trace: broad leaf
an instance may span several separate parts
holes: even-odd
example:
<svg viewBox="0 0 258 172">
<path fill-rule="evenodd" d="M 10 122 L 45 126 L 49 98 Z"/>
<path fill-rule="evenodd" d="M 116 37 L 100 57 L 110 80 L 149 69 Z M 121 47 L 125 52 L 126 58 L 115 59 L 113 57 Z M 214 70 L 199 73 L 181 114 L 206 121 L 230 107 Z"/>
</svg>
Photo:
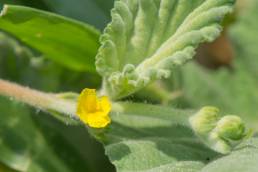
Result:
<svg viewBox="0 0 258 172">
<path fill-rule="evenodd" d="M 99 139 L 105 143 L 106 154 L 108 155 L 111 161 L 116 167 L 118 172 L 153 172 L 159 171 L 166 172 L 195 172 L 199 171 L 211 160 L 215 158 L 218 154 L 205 147 L 187 126 L 188 124 L 188 117 L 194 113 L 190 111 L 182 111 L 174 110 L 169 108 L 143 104 L 127 103 L 120 103 L 113 106 L 118 111 L 112 114 L 112 123 L 106 131 L 92 130 L 92 133 Z"/>
<path fill-rule="evenodd" d="M 0 21 L 0 29 L 9 33 L 31 47 L 36 49 L 46 57 L 51 59 L 65 66 L 75 70 L 95 72 L 94 60 L 99 44 L 98 42 L 99 32 L 93 28 L 86 24 L 66 18 L 61 16 L 46 12 L 26 7 L 9 5 L 6 5 L 2 11 Z"/>
<path fill-rule="evenodd" d="M 258 6 L 257 0 L 252 3 L 245 9 L 237 22 L 230 29 L 230 35 L 235 48 L 236 57 L 232 69 L 234 70 L 221 69 L 218 71 L 208 71 L 195 64 L 189 64 L 183 68 L 183 73 L 184 83 L 183 90 L 186 98 L 193 107 L 198 107 L 209 104 L 216 106 L 225 111 L 239 115 L 252 127 L 258 130 L 258 113 L 257 109 L 258 99 L 258 93 L 257 89 L 258 83 L 257 77 L 258 53 L 257 49 L 258 37 L 253 36 L 257 34 L 258 26 L 256 19 L 258 16 L 257 14 Z"/>
<path fill-rule="evenodd" d="M 114 2 L 114 0 L 72 0 L 74 1 L 66 0 L 36 0 L 38 1 L 30 0 L 0 0 L 0 6 L 2 7 L 3 3 L 4 4 L 22 5 L 35 8 L 49 11 L 57 13 L 61 15 L 75 19 L 80 21 L 85 22 L 98 28 L 102 30 L 110 20 L 110 10 L 113 6 Z M 70 8 L 72 4 L 73 8 Z"/>
<path fill-rule="evenodd" d="M 199 138 L 194 135 L 188 124 L 189 117 L 193 115 L 195 111 L 177 110 L 166 107 L 143 104 L 129 103 L 117 103 L 112 105 L 116 112 L 111 113 L 112 118 L 112 122 L 109 128 L 102 130 L 97 130 L 89 129 L 94 136 L 105 144 L 105 150 L 111 161 L 116 166 L 117 172 L 155 172 L 159 171 L 166 172 L 225 172 L 229 171 L 244 172 L 257 172 L 258 139 L 253 139 L 249 140 L 235 147 L 231 153 L 227 155 L 222 155 L 213 151 L 202 144 Z"/>
<path fill-rule="evenodd" d="M 96 64 L 98 72 L 106 79 L 106 89 L 111 96 L 115 99 L 121 98 L 134 92 L 145 86 L 153 80 L 169 76 L 172 67 L 183 64 L 187 60 L 192 58 L 195 53 L 195 49 L 200 43 L 213 41 L 219 34 L 221 30 L 220 22 L 226 14 L 231 11 L 234 0 L 192 0 L 190 3 L 189 0 L 120 0 L 115 2 L 115 6 L 111 13 L 112 17 L 112 22 L 106 28 L 101 38 L 102 45 L 97 56 Z"/>
</svg>

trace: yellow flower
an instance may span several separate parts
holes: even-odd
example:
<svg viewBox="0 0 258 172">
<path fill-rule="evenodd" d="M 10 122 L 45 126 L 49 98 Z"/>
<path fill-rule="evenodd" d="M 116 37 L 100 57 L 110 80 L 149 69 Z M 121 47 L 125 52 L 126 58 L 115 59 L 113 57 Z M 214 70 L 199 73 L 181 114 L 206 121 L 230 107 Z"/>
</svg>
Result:
<svg viewBox="0 0 258 172">
<path fill-rule="evenodd" d="M 91 127 L 96 128 L 102 128 L 107 126 L 111 121 L 110 116 L 109 118 L 109 113 L 111 109 L 111 104 L 107 96 L 103 96 L 98 99 L 96 94 L 96 90 L 94 89 L 89 89 L 85 88 L 82 92 L 79 97 L 79 99 L 77 109 L 77 115 L 79 116 L 80 120 L 87 124 Z"/>
</svg>

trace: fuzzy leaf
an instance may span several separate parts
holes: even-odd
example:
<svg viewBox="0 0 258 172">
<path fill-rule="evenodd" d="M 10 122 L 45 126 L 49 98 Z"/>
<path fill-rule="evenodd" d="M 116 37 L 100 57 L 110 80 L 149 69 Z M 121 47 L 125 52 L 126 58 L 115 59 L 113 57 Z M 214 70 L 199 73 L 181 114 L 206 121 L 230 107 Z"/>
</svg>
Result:
<svg viewBox="0 0 258 172">
<path fill-rule="evenodd" d="M 253 138 L 242 144 L 237 147 L 236 150 L 227 156 L 219 158 L 220 159 L 215 160 L 202 169 L 201 172 L 226 172 L 230 171 L 239 172 L 256 172 L 258 168 L 258 163 L 257 165 L 258 157 L 258 138 Z"/>
<path fill-rule="evenodd" d="M 103 131 L 99 130 L 90 130 L 93 135 L 105 143 L 105 150 L 111 161 L 116 167 L 118 172 L 154 172 L 158 171 L 167 172 L 197 172 L 208 163 L 211 159 L 215 158 L 218 154 L 204 146 L 199 139 L 195 136 L 190 128 L 188 128 L 188 117 L 194 113 L 190 111 L 181 111 L 168 108 L 144 104 L 126 103 L 121 103 L 114 105 L 114 109 L 119 109 L 111 114 L 112 120 L 110 127 Z"/>
<path fill-rule="evenodd" d="M 219 24 L 225 15 L 231 11 L 235 0 L 190 0 L 154 0 L 120 0 L 115 2 L 115 6 L 111 13 L 112 17 L 112 22 L 106 28 L 101 38 L 102 45 L 98 53 L 96 61 L 97 71 L 107 80 L 106 88 L 109 94 L 114 98 L 120 98 L 130 94 L 145 86 L 152 81 L 161 78 L 170 76 L 170 69 L 174 66 L 180 65 L 192 58 L 195 53 L 195 49 L 201 42 L 211 42 L 220 34 L 221 28 Z"/>
<path fill-rule="evenodd" d="M 197 172 L 212 172 L 219 168 L 219 172 L 233 171 L 242 172 L 257 172 L 257 138 L 241 144 L 238 147 L 234 148 L 232 153 L 228 155 L 222 155 L 215 152 L 203 145 L 199 138 L 195 136 L 189 127 L 188 120 L 191 115 L 195 112 L 191 111 L 181 111 L 166 107 L 143 104 L 129 103 L 116 103 L 113 107 L 116 111 L 111 114 L 112 122 L 108 129 L 100 130 L 90 130 L 94 136 L 105 144 L 106 153 L 116 168 L 118 172 Z M 230 162 L 235 164 L 240 161 L 239 165 L 232 165 Z M 237 169 L 241 164 L 241 168 Z"/>
</svg>

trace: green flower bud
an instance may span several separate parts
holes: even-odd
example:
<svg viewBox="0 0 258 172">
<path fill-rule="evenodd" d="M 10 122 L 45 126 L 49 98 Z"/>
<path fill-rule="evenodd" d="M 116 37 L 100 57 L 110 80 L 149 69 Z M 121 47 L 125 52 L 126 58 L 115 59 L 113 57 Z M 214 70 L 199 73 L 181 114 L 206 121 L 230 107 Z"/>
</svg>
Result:
<svg viewBox="0 0 258 172">
<path fill-rule="evenodd" d="M 237 116 L 232 115 L 229 115 L 225 116 L 221 119 L 218 122 L 215 130 L 216 130 L 219 136 L 220 137 L 224 139 L 229 140 L 237 141 L 242 139 L 246 135 L 246 131 L 245 126 L 241 118 Z"/>
<path fill-rule="evenodd" d="M 209 147 L 217 152 L 224 154 L 225 154 L 229 153 L 232 149 L 232 145 L 226 140 L 220 138 L 219 134 L 214 130 L 210 133 L 210 134 L 205 144 L 209 146 Z"/>
<path fill-rule="evenodd" d="M 229 153 L 232 149 L 242 141 L 252 134 L 251 129 L 248 133 L 246 130 L 245 125 L 240 117 L 233 115 L 229 115 L 222 117 L 219 114 L 219 109 L 212 107 L 204 107 L 198 112 L 196 114 L 189 118 L 189 122 L 192 128 L 195 133 L 207 146 L 216 151 L 220 153 L 225 154 Z"/>
<path fill-rule="evenodd" d="M 214 107 L 212 107 L 206 106 L 208 107 L 203 107 L 202 109 L 189 119 L 190 124 L 194 131 L 199 135 L 200 135 L 204 136 L 209 134 L 216 126 L 217 122 L 219 119 L 219 109 Z"/>
</svg>

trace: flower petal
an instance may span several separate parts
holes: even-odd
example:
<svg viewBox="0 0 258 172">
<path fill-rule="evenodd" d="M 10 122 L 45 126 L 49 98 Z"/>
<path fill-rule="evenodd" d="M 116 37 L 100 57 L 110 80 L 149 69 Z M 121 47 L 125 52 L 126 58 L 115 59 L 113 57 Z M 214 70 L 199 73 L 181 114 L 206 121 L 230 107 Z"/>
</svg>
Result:
<svg viewBox="0 0 258 172">
<path fill-rule="evenodd" d="M 87 122 L 90 127 L 97 128 L 103 128 L 107 126 L 111 121 L 112 120 L 108 117 L 110 116 L 104 116 L 93 114 L 95 115 L 92 115 L 88 116 L 87 121 Z"/>
<path fill-rule="evenodd" d="M 83 122 L 91 127 L 96 128 L 102 128 L 108 125 L 111 121 L 110 116 L 109 118 L 109 113 L 111 109 L 111 104 L 107 96 L 104 96 L 99 99 L 97 98 L 96 91 L 95 89 L 84 89 L 81 94 L 78 101 L 77 110 L 77 114 L 82 122 Z"/>
<path fill-rule="evenodd" d="M 108 116 L 108 114 L 111 110 L 111 104 L 108 97 L 106 96 L 102 96 L 100 99 L 100 103 L 102 111 L 104 112 L 105 116 Z"/>
<path fill-rule="evenodd" d="M 81 102 L 84 110 L 89 113 L 92 112 L 96 111 L 97 107 L 97 101 L 96 90 L 94 89 L 89 89 L 87 88 L 83 90 L 80 96 L 80 98 L 79 102 Z"/>
</svg>

